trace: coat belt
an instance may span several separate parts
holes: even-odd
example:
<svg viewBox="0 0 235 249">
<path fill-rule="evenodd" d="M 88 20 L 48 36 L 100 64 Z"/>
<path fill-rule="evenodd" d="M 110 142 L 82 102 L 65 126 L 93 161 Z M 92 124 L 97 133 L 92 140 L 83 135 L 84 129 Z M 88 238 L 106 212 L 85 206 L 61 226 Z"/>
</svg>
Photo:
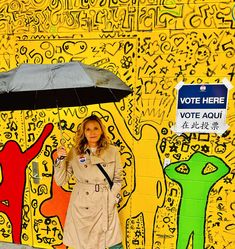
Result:
<svg viewBox="0 0 235 249">
<path fill-rule="evenodd" d="M 106 190 L 108 187 L 109 189 L 109 185 L 108 183 L 102 184 L 89 183 L 85 182 L 78 181 L 75 183 L 79 186 L 85 187 L 87 189 L 94 190 L 96 192 L 102 192 Z"/>
</svg>

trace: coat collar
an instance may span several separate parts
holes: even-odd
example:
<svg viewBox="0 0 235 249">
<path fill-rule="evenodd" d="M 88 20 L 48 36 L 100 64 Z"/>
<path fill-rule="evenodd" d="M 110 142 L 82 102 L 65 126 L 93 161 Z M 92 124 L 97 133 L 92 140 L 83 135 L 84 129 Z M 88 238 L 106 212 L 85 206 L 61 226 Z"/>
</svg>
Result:
<svg viewBox="0 0 235 249">
<path fill-rule="evenodd" d="M 107 148 L 101 155 L 101 156 L 94 155 L 93 152 L 92 154 L 89 147 L 86 147 L 85 152 L 88 156 L 89 155 L 92 165 L 93 164 L 108 162 L 110 162 L 114 160 L 114 155 L 110 150 L 110 148 Z"/>
<path fill-rule="evenodd" d="M 89 155 L 92 165 L 93 164 L 103 163 L 105 161 L 103 159 L 97 156 L 92 153 L 91 152 L 90 148 L 88 147 L 85 149 L 85 153 Z"/>
</svg>

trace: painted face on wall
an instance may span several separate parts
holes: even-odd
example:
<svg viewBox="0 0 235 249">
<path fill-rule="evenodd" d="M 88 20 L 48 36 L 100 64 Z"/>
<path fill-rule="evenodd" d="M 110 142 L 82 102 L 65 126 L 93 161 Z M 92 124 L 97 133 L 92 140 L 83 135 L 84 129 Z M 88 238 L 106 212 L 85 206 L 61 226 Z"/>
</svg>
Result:
<svg viewBox="0 0 235 249">
<path fill-rule="evenodd" d="M 203 63 L 209 60 L 211 53 L 211 52 L 207 46 L 203 45 L 199 47 L 198 48 L 195 54 L 195 58 L 196 62 L 201 63 Z"/>
<path fill-rule="evenodd" d="M 94 120 L 89 120 L 85 125 L 85 136 L 88 142 L 88 145 L 91 147 L 96 147 L 99 140 L 102 134 L 103 133 L 99 123 L 98 122 Z"/>
</svg>

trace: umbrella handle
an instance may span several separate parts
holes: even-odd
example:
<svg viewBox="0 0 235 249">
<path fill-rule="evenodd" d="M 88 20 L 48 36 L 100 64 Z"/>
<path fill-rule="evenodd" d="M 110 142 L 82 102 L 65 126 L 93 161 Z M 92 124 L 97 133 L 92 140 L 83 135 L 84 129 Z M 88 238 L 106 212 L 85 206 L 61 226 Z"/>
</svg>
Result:
<svg viewBox="0 0 235 249">
<path fill-rule="evenodd" d="M 59 122 L 60 137 L 60 143 L 63 147 L 65 145 L 66 141 L 66 140 L 63 135 L 61 125 L 60 111 L 59 110 L 58 103 L 57 105 L 57 110 Z"/>
<path fill-rule="evenodd" d="M 60 143 L 63 147 L 65 145 L 66 141 L 62 134 L 62 131 L 60 129 L 61 133 Z"/>
</svg>

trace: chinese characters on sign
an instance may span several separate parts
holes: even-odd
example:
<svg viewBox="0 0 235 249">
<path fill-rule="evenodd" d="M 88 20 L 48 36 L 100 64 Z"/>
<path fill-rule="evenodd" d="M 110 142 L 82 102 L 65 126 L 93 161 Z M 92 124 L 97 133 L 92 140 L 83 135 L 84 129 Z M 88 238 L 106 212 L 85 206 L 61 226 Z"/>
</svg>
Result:
<svg viewBox="0 0 235 249">
<path fill-rule="evenodd" d="M 176 123 L 171 129 L 178 134 L 185 133 L 216 133 L 220 135 L 224 133 L 227 130 L 228 126 L 226 123 L 226 116 L 228 100 L 228 93 L 232 86 L 230 82 L 226 78 L 219 84 L 187 85 L 182 82 L 178 83 L 176 87 L 178 91 L 177 108 L 176 119 Z"/>
</svg>

